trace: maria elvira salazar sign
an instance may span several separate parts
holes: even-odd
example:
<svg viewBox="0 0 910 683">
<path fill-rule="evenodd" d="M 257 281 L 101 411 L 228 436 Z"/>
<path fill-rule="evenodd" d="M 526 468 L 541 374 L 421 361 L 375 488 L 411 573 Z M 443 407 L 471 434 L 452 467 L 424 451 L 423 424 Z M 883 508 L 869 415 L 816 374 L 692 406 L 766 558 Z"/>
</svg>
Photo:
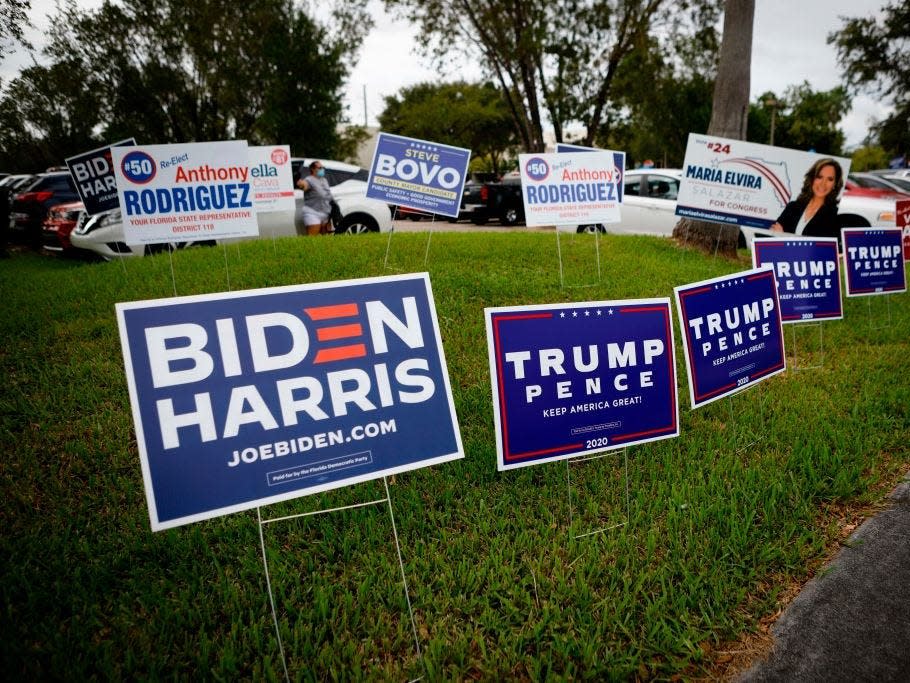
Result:
<svg viewBox="0 0 910 683">
<path fill-rule="evenodd" d="M 150 517 L 154 531 L 464 457 L 428 275 L 417 274 L 117 304 L 116 310 Z"/>
</svg>

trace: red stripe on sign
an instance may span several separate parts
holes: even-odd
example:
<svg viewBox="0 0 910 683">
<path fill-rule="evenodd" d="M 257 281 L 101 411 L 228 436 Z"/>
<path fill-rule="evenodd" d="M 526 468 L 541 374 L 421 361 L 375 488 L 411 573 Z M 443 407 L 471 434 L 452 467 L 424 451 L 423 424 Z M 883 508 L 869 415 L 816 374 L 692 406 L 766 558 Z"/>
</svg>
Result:
<svg viewBox="0 0 910 683">
<path fill-rule="evenodd" d="M 329 341 L 346 338 L 362 336 L 363 332 L 362 325 L 358 323 L 328 327 L 317 328 L 317 339 L 320 341 Z"/>
<path fill-rule="evenodd" d="M 314 360 L 314 364 L 318 364 L 343 360 L 362 357 L 366 356 L 366 348 L 364 344 L 349 345 L 319 350 Z"/>
<path fill-rule="evenodd" d="M 354 316 L 358 314 L 357 304 L 352 303 L 306 308 L 304 310 L 312 320 L 323 320 L 335 318 Z"/>
</svg>

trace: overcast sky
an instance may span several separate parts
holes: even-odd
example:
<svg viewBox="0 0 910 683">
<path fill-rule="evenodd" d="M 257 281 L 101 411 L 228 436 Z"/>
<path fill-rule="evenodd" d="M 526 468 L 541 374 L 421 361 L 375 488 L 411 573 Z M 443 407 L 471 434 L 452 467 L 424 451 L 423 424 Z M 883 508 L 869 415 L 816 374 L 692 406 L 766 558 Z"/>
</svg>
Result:
<svg viewBox="0 0 910 683">
<path fill-rule="evenodd" d="M 814 90 L 828 90 L 840 84 L 839 70 L 834 49 L 826 43 L 827 33 L 842 27 L 840 17 L 877 16 L 885 0 L 756 0 L 751 77 L 751 100 L 769 90 L 781 96 L 787 87 L 807 81 Z M 413 48 L 418 38 L 416 30 L 403 20 L 396 20 L 385 13 L 380 0 L 370 0 L 376 25 L 365 41 L 358 64 L 351 74 L 345 99 L 350 120 L 363 124 L 365 112 L 369 125 L 376 125 L 376 117 L 384 107 L 383 96 L 396 94 L 402 87 L 422 81 L 440 81 L 441 75 L 417 55 Z M 853 109 L 840 123 L 849 147 L 859 145 L 867 133 L 869 121 L 885 117 L 889 109 L 868 96 L 854 97 Z M 47 26 L 47 14 L 53 11 L 54 0 L 32 0 L 31 20 L 40 30 L 29 33 L 33 42 L 40 45 L 42 37 L 41 27 Z M 24 55 L 9 55 L 0 67 L 0 73 L 6 81 L 28 60 Z M 441 76 L 446 79 L 464 77 L 470 80 L 481 76 L 476 66 L 466 65 L 462 71 Z M 100 4 L 99 0 L 83 0 L 78 4 L 92 7 Z"/>
</svg>

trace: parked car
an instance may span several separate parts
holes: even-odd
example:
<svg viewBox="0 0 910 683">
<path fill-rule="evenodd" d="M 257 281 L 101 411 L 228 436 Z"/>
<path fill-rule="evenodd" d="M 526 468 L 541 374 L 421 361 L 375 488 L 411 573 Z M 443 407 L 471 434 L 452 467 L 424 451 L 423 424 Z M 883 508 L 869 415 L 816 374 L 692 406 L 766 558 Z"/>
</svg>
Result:
<svg viewBox="0 0 910 683">
<path fill-rule="evenodd" d="M 681 169 L 641 169 L 627 171 L 623 183 L 624 192 L 620 222 L 602 225 L 558 226 L 559 230 L 565 232 L 592 232 L 596 229 L 605 232 L 625 234 L 644 234 L 670 237 L 680 217 L 675 214 L 677 197 L 683 174 Z M 839 204 L 839 227 L 893 227 L 895 222 L 895 202 L 893 198 L 885 199 L 858 194 L 845 189 Z M 770 230 L 758 228 L 740 227 L 740 247 L 749 247 L 755 236 L 775 236 Z"/>
<path fill-rule="evenodd" d="M 41 244 L 41 226 L 51 206 L 80 199 L 71 175 L 68 171 L 39 174 L 35 180 L 13 198 L 11 228 L 20 234 L 20 238 L 36 248 Z"/>
<path fill-rule="evenodd" d="M 884 176 L 876 175 L 872 173 L 849 173 L 844 183 L 845 188 L 854 194 L 864 194 L 868 196 L 875 196 L 884 198 L 903 199 L 910 199 L 910 194 Z"/>
<path fill-rule="evenodd" d="M 383 202 L 366 197 L 365 170 L 342 162 L 323 160 L 328 180 L 343 215 L 341 227 L 336 229 L 336 234 L 354 234 L 377 231 L 384 232 L 391 230 L 392 225 L 390 208 Z M 128 245 L 125 241 L 120 209 L 115 210 L 93 216 L 71 232 L 70 239 L 73 247 L 92 253 L 106 260 L 122 257 L 139 256 L 161 250 L 161 245 Z M 257 217 L 260 237 L 267 238 L 298 235 L 296 223 L 303 200 L 303 192 L 295 189 L 295 210 L 258 212 Z M 299 169 L 310 160 L 296 158 L 292 160 L 293 167 Z M 193 243 L 173 243 L 172 248 L 181 248 Z M 227 238 L 224 242 L 236 242 L 246 238 Z M 295 183 L 298 176 L 295 171 Z"/>
<path fill-rule="evenodd" d="M 70 235 L 80 220 L 84 219 L 84 204 L 80 201 L 56 205 L 51 207 L 42 225 L 42 248 L 47 251 L 61 253 L 69 253 L 73 251 L 73 246 L 70 240 Z"/>
</svg>

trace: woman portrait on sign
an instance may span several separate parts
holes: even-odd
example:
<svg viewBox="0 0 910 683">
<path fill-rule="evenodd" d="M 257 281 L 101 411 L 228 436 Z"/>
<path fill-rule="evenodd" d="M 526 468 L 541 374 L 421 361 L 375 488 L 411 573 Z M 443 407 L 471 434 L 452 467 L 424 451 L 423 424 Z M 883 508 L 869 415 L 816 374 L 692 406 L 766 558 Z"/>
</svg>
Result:
<svg viewBox="0 0 910 683">
<path fill-rule="evenodd" d="M 819 237 L 826 236 L 839 236 L 838 215 L 838 196 L 844 184 L 842 168 L 837 161 L 831 158 L 822 158 L 815 162 L 806 173 L 801 191 L 795 200 L 788 203 L 777 220 L 771 227 L 772 231 L 792 233 L 798 235 Z"/>
<path fill-rule="evenodd" d="M 297 182 L 296 186 L 304 191 L 304 203 L 301 211 L 302 219 L 307 235 L 327 234 L 332 232 L 330 217 L 333 198 L 329 184 L 325 177 L 325 170 L 321 162 L 315 160 L 309 164 L 309 175 L 304 177 L 301 171 L 301 177 Z"/>
</svg>

